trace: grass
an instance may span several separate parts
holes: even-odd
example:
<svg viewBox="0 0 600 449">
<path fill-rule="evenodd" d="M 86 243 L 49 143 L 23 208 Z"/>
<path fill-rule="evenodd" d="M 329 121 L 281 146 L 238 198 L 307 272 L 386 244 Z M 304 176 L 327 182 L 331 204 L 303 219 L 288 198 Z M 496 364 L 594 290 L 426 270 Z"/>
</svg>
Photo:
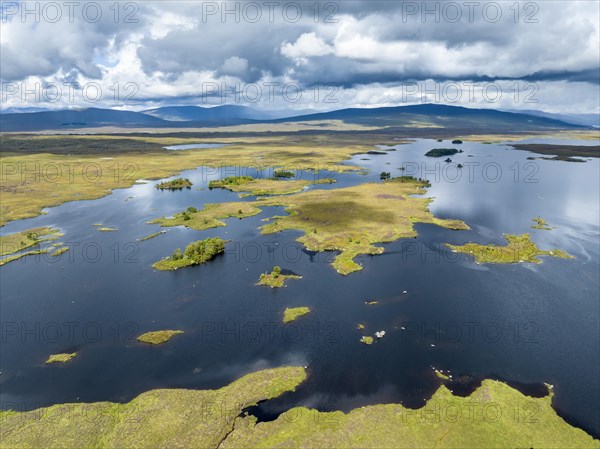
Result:
<svg viewBox="0 0 600 449">
<path fill-rule="evenodd" d="M 237 177 L 228 177 L 218 181 L 210 181 L 209 188 L 223 188 L 235 192 L 248 192 L 240 195 L 240 197 L 290 194 L 300 192 L 308 186 L 314 184 L 327 184 L 336 183 L 335 179 L 329 178 L 320 179 L 312 181 L 306 180 L 286 180 L 282 177 L 279 179 L 257 179 L 247 176 L 241 176 Z"/>
<path fill-rule="evenodd" d="M 49 255 L 52 255 L 50 256 L 57 257 L 67 252 L 70 248 L 65 246 L 63 247 L 59 247 Z"/>
<path fill-rule="evenodd" d="M 57 229 L 49 227 L 38 227 L 11 234 L 0 236 L 0 256 L 9 255 L 38 244 L 44 241 L 51 240 L 56 238 L 55 234 L 60 233 Z"/>
<path fill-rule="evenodd" d="M 189 179 L 185 178 L 178 178 L 169 181 L 165 181 L 155 185 L 155 188 L 161 190 L 181 190 L 184 188 L 190 189 L 193 184 Z"/>
<path fill-rule="evenodd" d="M 165 231 L 160 231 L 153 233 L 146 236 L 140 239 L 140 241 L 144 241 L 149 240 L 158 236 L 165 233 Z"/>
<path fill-rule="evenodd" d="M 164 343 L 168 341 L 176 335 L 185 333 L 180 330 L 164 330 L 160 331 L 147 332 L 137 337 L 138 341 L 151 344 L 156 345 Z"/>
<path fill-rule="evenodd" d="M 56 363 L 65 363 L 69 361 L 77 356 L 77 352 L 73 353 L 63 353 L 50 355 L 48 359 L 47 359 L 45 363 L 47 364 Z"/>
<path fill-rule="evenodd" d="M 306 371 L 300 367 L 282 367 L 251 373 L 222 388 L 214 390 L 162 389 L 147 391 L 125 404 L 106 402 L 60 404 L 26 412 L 0 411 L 0 448 L 45 448 L 49 449 L 84 448 L 122 449 L 129 448 L 149 449 L 158 448 L 217 448 L 233 430 L 234 424 L 244 409 L 294 390 L 306 379 Z"/>
<path fill-rule="evenodd" d="M 163 150 L 164 145 L 198 142 L 194 138 L 143 136 L 34 136 L 2 136 L 2 150 L 3 178 L 0 186 L 3 198 L 0 207 L 0 227 L 9 221 L 37 216 L 44 207 L 51 207 L 69 201 L 100 198 L 109 194 L 112 189 L 129 187 L 140 179 L 161 179 L 175 175 L 183 170 L 193 169 L 200 166 L 215 167 L 291 167 L 295 170 L 328 169 L 339 172 L 357 171 L 357 167 L 339 164 L 354 154 L 365 152 L 370 143 L 370 139 L 361 140 L 351 136 L 340 136 L 333 139 L 326 135 L 296 136 L 292 139 L 284 137 L 252 136 L 230 139 L 219 137 L 218 142 L 232 141 L 225 151 L 218 149 L 208 149 L 177 151 Z M 211 138 L 202 137 L 204 141 L 210 142 Z"/>
<path fill-rule="evenodd" d="M 310 313 L 310 308 L 306 307 L 298 307 L 294 308 L 286 308 L 283 315 L 283 324 L 287 324 L 296 320 L 300 317 Z"/>
<path fill-rule="evenodd" d="M 232 217 L 245 218 L 259 214 L 261 210 L 251 203 L 243 202 L 233 202 L 229 203 L 224 203 L 206 204 L 202 210 L 197 210 L 191 207 L 186 210 L 181 212 L 170 218 L 161 217 L 153 220 L 148 223 L 153 224 L 159 224 L 164 227 L 183 226 L 197 230 L 203 230 L 217 227 L 226 226 L 226 224 L 220 220 Z"/>
<path fill-rule="evenodd" d="M 152 265 L 153 268 L 163 271 L 175 270 L 179 268 L 206 263 L 217 255 L 224 252 L 225 245 L 226 241 L 217 237 L 191 242 L 182 253 L 178 247 L 172 255 L 159 261 Z"/>
<path fill-rule="evenodd" d="M 285 286 L 285 281 L 288 279 L 300 279 L 303 277 L 296 275 L 289 275 L 281 274 L 281 269 L 277 266 L 269 273 L 265 273 L 261 274 L 260 278 L 257 284 L 258 285 L 268 286 L 272 288 L 280 288 Z"/>
<path fill-rule="evenodd" d="M 551 230 L 554 228 L 550 226 L 549 226 L 547 222 L 542 218 L 541 217 L 537 217 L 532 219 L 536 224 L 531 226 L 531 228 L 535 229 L 544 230 Z"/>
<path fill-rule="evenodd" d="M 434 217 L 428 209 L 431 198 L 413 198 L 413 194 L 425 194 L 424 183 L 417 180 L 403 179 L 399 182 L 392 180 L 381 183 L 370 183 L 348 188 L 326 190 L 315 190 L 294 195 L 259 199 L 255 204 L 285 206 L 289 215 L 277 218 L 262 227 L 262 232 L 266 234 L 289 230 L 302 230 L 305 234 L 297 240 L 311 251 L 339 251 L 333 262 L 333 267 L 341 274 L 345 275 L 363 269 L 354 259 L 361 254 L 375 255 L 383 253 L 383 248 L 374 246 L 373 243 L 390 242 L 403 238 L 415 237 L 414 222 L 431 223 L 451 229 L 468 229 L 467 225 L 459 220 L 445 220 Z"/>
<path fill-rule="evenodd" d="M 568 424 L 552 409 L 553 393 L 539 399 L 527 396 L 501 382 L 486 379 L 469 397 L 455 396 L 446 385 L 441 385 L 423 407 L 414 409 L 398 404 L 381 404 L 362 407 L 344 413 L 340 411 L 323 412 L 303 407 L 296 407 L 282 412 L 275 420 L 259 422 L 256 417 L 242 412 L 247 408 L 296 389 L 306 378 L 306 370 L 300 367 L 281 367 L 249 374 L 218 390 L 157 389 L 146 392 L 124 404 L 105 402 L 59 404 L 26 412 L 0 411 L 0 447 L 5 448 L 28 448 L 41 447 L 52 449 L 77 447 L 115 449 L 127 448 L 188 447 L 229 449 L 282 447 L 291 448 L 423 447 L 456 448 L 476 447 L 484 449 L 516 447 L 572 448 L 600 448 L 600 441 L 594 439 L 583 431 Z"/>
<path fill-rule="evenodd" d="M 360 340 L 360 342 L 367 345 L 371 345 L 372 344 L 374 340 L 373 337 L 369 336 L 362 336 Z"/>
<path fill-rule="evenodd" d="M 454 396 L 447 387 L 442 384 L 422 408 L 413 409 L 397 404 L 386 404 L 366 406 L 344 413 L 340 411 L 322 412 L 302 407 L 293 408 L 279 415 L 276 420 L 258 423 L 254 416 L 246 416 L 239 419 L 234 429 L 221 447 L 225 449 L 250 447 L 259 448 L 283 447 L 288 448 L 390 448 L 394 447 L 413 448 L 479 448 L 483 449 L 539 447 L 548 448 L 599 448 L 600 443 L 581 430 L 571 426 L 558 416 L 552 407 L 553 394 L 539 398 L 528 397 L 500 381 L 486 380 L 468 397 Z"/>
<path fill-rule="evenodd" d="M 41 250 L 34 250 L 21 253 L 11 256 L 0 259 L 0 266 L 2 266 L 8 263 L 22 258 L 28 256 L 34 255 L 45 254 L 49 252 L 46 248 Z"/>
<path fill-rule="evenodd" d="M 535 243 L 531 241 L 529 234 L 515 235 L 511 235 L 505 234 L 504 236 L 508 243 L 506 246 L 490 245 L 482 245 L 474 243 L 469 243 L 465 245 L 454 245 L 446 244 L 451 248 L 453 252 L 465 253 L 473 256 L 478 264 L 493 263 L 500 263 L 504 264 L 529 262 L 532 263 L 541 263 L 537 256 L 549 256 L 568 259 L 575 258 L 564 251 L 558 249 L 550 250 L 541 250 Z"/>
<path fill-rule="evenodd" d="M 118 230 L 119 229 L 108 227 L 100 227 L 99 226 L 98 231 L 103 232 L 113 232 Z"/>
</svg>

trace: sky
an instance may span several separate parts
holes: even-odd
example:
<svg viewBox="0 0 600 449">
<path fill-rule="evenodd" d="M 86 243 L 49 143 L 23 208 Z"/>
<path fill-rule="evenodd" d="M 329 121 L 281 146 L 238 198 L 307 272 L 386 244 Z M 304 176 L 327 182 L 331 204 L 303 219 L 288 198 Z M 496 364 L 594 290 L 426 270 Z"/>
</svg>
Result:
<svg viewBox="0 0 600 449">
<path fill-rule="evenodd" d="M 463 1 L 383 1 L 295 2 L 262 1 L 226 2 L 167 1 L 153 2 L 9 2 L 1 2 L 0 45 L 2 109 L 100 107 L 140 110 L 169 105 L 199 105 L 237 104 L 272 110 L 330 110 L 348 107 L 370 107 L 422 103 L 437 103 L 481 108 L 536 110 L 561 113 L 600 113 L 600 1 L 559 1 L 511 2 Z"/>
</svg>

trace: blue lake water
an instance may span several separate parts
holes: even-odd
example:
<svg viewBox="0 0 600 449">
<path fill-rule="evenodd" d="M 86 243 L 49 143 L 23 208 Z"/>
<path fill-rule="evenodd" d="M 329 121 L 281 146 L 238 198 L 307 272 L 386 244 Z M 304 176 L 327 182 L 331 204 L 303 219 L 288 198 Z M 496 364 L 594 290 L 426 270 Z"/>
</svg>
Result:
<svg viewBox="0 0 600 449">
<path fill-rule="evenodd" d="M 379 181 L 381 171 L 430 179 L 431 210 L 437 217 L 462 219 L 472 227 L 470 231 L 453 231 L 427 224 L 417 224 L 418 237 L 385 244 L 383 255 L 358 257 L 364 269 L 344 278 L 331 267 L 332 253 L 311 253 L 295 242 L 301 232 L 260 235 L 263 219 L 284 213 L 281 207 L 269 207 L 253 218 L 224 220 L 228 226 L 201 231 L 175 227 L 149 241 L 138 240 L 162 228 L 145 223 L 155 217 L 172 215 L 189 206 L 200 208 L 207 203 L 240 200 L 235 192 L 207 188 L 209 180 L 232 175 L 265 175 L 253 169 L 232 168 L 187 170 L 169 179 L 184 176 L 195 184 L 190 190 L 158 191 L 154 181 L 119 190 L 98 200 L 70 202 L 47 210 L 47 215 L 10 223 L 1 230 L 3 234 L 39 226 L 57 226 L 65 235 L 59 239 L 73 248 L 58 258 L 30 256 L 0 267 L 2 346 L 0 357 L 0 401 L 3 409 L 29 409 L 55 403 L 81 401 L 126 401 L 151 388 L 216 388 L 254 370 L 290 364 L 308 366 L 309 380 L 295 392 L 259 406 L 256 412 L 265 420 L 292 406 L 303 405 L 323 410 L 350 409 L 367 404 L 397 402 L 417 408 L 440 386 L 432 367 L 453 372 L 455 390 L 468 392 L 483 378 L 502 379 L 531 394 L 538 394 L 544 382 L 554 385 L 554 406 L 562 417 L 598 437 L 600 433 L 600 290 L 599 159 L 578 163 L 526 159 L 532 154 L 502 145 L 465 142 L 449 164 L 442 158 L 427 158 L 423 154 L 434 147 L 453 147 L 449 141 L 417 140 L 381 154 L 357 155 L 344 163 L 362 166 L 368 173 L 300 172 L 299 178 L 336 177 L 338 183 L 309 188 L 328 189 Z M 543 264 L 477 265 L 465 255 L 449 253 L 443 243 L 504 243 L 502 233 L 519 234 L 528 232 L 542 249 L 560 248 L 575 256 L 574 260 L 543 258 Z M 224 255 L 205 265 L 168 272 L 153 271 L 152 263 L 193 241 L 213 236 L 231 240 Z M 260 274 L 276 265 L 304 276 L 281 290 L 255 286 Z M 151 347 L 134 341 L 144 331 L 179 328 L 185 332 L 163 346 Z M 308 305 L 313 312 L 290 325 L 280 323 L 284 308 Z M 43 363 L 50 354 L 76 350 L 79 355 L 68 364 L 47 366 Z M 357 323 L 364 323 L 368 334 L 385 329 L 386 336 L 371 346 L 361 344 Z M 549 231 L 531 229 L 532 218 L 541 216 L 556 229 Z M 119 231 L 102 233 L 93 225 L 99 223 Z M 366 306 L 367 299 L 380 301 L 378 305 Z"/>
</svg>

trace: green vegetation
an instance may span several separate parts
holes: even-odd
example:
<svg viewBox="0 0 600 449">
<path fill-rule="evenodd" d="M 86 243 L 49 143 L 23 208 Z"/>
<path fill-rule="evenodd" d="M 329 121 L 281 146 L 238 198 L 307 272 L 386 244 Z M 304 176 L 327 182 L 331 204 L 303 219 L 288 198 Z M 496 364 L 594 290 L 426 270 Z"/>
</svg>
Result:
<svg viewBox="0 0 600 449">
<path fill-rule="evenodd" d="M 59 247 L 49 255 L 52 255 L 50 256 L 57 257 L 63 254 L 68 251 L 69 251 L 69 247 L 65 246 L 61 247 Z"/>
<path fill-rule="evenodd" d="M 229 176 L 231 177 L 226 177 L 220 180 L 213 180 L 209 181 L 209 189 L 216 188 L 227 188 L 230 186 L 234 187 L 239 186 L 246 184 L 255 180 L 255 178 L 248 176 Z"/>
<path fill-rule="evenodd" d="M 288 391 L 294 391 L 306 378 L 305 370 L 300 367 L 282 367 L 249 374 L 221 389 L 213 390 L 160 389 L 145 392 L 126 404 L 106 402 L 61 404 L 26 412 L 0 411 L 0 448 L 36 448 L 59 449 L 71 448 L 138 449 L 170 448 L 218 448 L 233 430 L 237 419 L 243 410 L 265 400 L 277 397 Z"/>
<path fill-rule="evenodd" d="M 365 325 L 361 323 L 357 324 L 357 329 L 362 331 L 363 330 L 365 329 Z"/>
<path fill-rule="evenodd" d="M 190 243 L 183 252 L 178 248 L 173 252 L 172 256 L 161 260 L 152 265 L 155 268 L 162 271 L 175 270 L 182 267 L 206 263 L 217 255 L 224 252 L 226 242 L 218 237 L 214 237 Z"/>
<path fill-rule="evenodd" d="M 137 337 L 138 341 L 151 344 L 156 345 L 164 343 L 168 341 L 176 335 L 185 333 L 180 330 L 163 330 L 161 331 L 156 331 L 145 333 Z"/>
<path fill-rule="evenodd" d="M 247 375 L 225 387 L 215 390 L 160 389 L 146 392 L 125 404 L 107 402 L 60 404 L 26 412 L 0 411 L 0 439 L 2 447 L 61 449 L 75 447 L 117 449 L 125 448 L 188 447 L 220 449 L 257 447 L 316 448 L 398 447 L 400 442 L 403 447 L 476 448 L 489 449 L 514 447 L 585 448 L 600 448 L 600 442 L 564 421 L 552 407 L 553 393 L 539 399 L 527 396 L 501 382 L 486 379 L 469 397 L 456 396 L 442 384 L 423 407 L 414 410 L 398 404 L 386 404 L 366 406 L 344 413 L 340 411 L 324 412 L 298 407 L 285 411 L 274 420 L 258 423 L 254 415 L 243 414 L 244 410 L 262 401 L 272 399 L 294 390 L 306 379 L 306 371 L 300 367 L 284 367 L 261 371 Z"/>
<path fill-rule="evenodd" d="M 118 230 L 119 229 L 108 227 L 102 227 L 98 228 L 98 231 L 103 232 L 113 232 Z"/>
<path fill-rule="evenodd" d="M 165 181 L 155 185 L 156 188 L 160 190 L 181 190 L 184 188 L 190 189 L 193 184 L 189 179 L 185 178 L 177 178 L 170 181 Z"/>
<path fill-rule="evenodd" d="M 538 263 L 542 262 L 536 257 L 541 256 L 549 256 L 568 259 L 572 259 L 574 257 L 563 251 L 558 249 L 550 250 L 540 250 L 535 243 L 531 241 L 529 234 L 515 235 L 511 235 L 505 234 L 504 236 L 508 243 L 506 246 L 488 245 L 482 245 L 474 243 L 469 243 L 463 246 L 446 244 L 451 248 L 453 252 L 465 253 L 473 256 L 478 264 L 489 263 L 523 263 L 525 262 Z"/>
<path fill-rule="evenodd" d="M 77 352 L 73 353 L 63 353 L 50 355 L 48 359 L 47 359 L 45 363 L 47 364 L 56 363 L 65 363 L 77 356 Z"/>
<path fill-rule="evenodd" d="M 463 142 L 463 141 L 459 139 L 456 139 L 452 141 L 452 144 L 462 144 Z"/>
<path fill-rule="evenodd" d="M 257 285 L 261 285 L 268 286 L 272 288 L 280 288 L 285 286 L 285 281 L 288 279 L 301 279 L 301 276 L 293 275 L 287 275 L 281 274 L 281 270 L 279 266 L 275 266 L 271 273 L 265 273 L 261 274 L 260 278 Z"/>
<path fill-rule="evenodd" d="M 239 176 L 235 177 L 228 177 L 218 181 L 210 181 L 209 188 L 223 188 L 235 192 L 249 192 L 244 194 L 240 194 L 240 197 L 290 194 L 300 192 L 306 187 L 313 184 L 327 184 L 336 183 L 335 179 L 329 178 L 325 178 L 312 181 L 304 180 L 283 181 L 278 179 L 257 179 L 247 176 Z"/>
<path fill-rule="evenodd" d="M 294 172 L 285 170 L 276 170 L 275 172 L 274 170 L 273 178 L 276 179 L 286 179 L 293 178 L 296 176 Z"/>
<path fill-rule="evenodd" d="M 391 173 L 389 172 L 381 172 L 380 175 L 380 180 L 389 180 L 391 177 Z"/>
<path fill-rule="evenodd" d="M 156 237 L 160 235 L 165 233 L 165 231 L 160 231 L 153 233 L 146 236 L 140 239 L 140 241 L 145 241 Z"/>
<path fill-rule="evenodd" d="M 438 370 L 436 369 L 434 370 L 436 377 L 438 377 L 440 379 L 445 381 L 450 379 L 450 376 L 446 374 L 444 374 L 442 370 Z"/>
<path fill-rule="evenodd" d="M 422 408 L 413 409 L 397 404 L 388 404 L 365 406 L 346 413 L 339 411 L 325 412 L 299 407 L 284 412 L 273 421 L 258 423 L 254 416 L 244 416 L 237 420 L 233 431 L 221 445 L 221 449 L 250 447 L 261 448 L 283 447 L 288 448 L 388 448 L 396 447 L 411 448 L 479 448 L 483 449 L 516 448 L 599 448 L 600 443 L 582 430 L 573 427 L 558 416 L 552 407 L 553 394 L 540 398 L 529 397 L 501 382 L 485 379 L 479 387 L 468 397 L 454 396 L 448 387 L 441 385 Z"/>
<path fill-rule="evenodd" d="M 0 256 L 2 256 L 15 253 L 38 244 L 44 241 L 55 240 L 57 235 L 60 235 L 58 229 L 47 227 L 39 227 L 11 234 L 0 236 Z"/>
<path fill-rule="evenodd" d="M 294 321 L 300 317 L 309 313 L 310 313 L 310 309 L 307 307 L 299 307 L 295 308 L 286 308 L 284 312 L 283 319 L 283 323 L 287 324 Z"/>
<path fill-rule="evenodd" d="M 262 227 L 262 232 L 266 234 L 292 229 L 304 231 L 305 235 L 297 239 L 308 249 L 314 251 L 340 251 L 333 263 L 334 268 L 340 273 L 345 275 L 363 268 L 353 260 L 359 255 L 364 254 L 374 255 L 383 253 L 383 248 L 372 245 L 379 242 L 390 242 L 402 238 L 415 237 L 416 233 L 413 226 L 415 222 L 431 223 L 452 229 L 468 229 L 467 225 L 459 220 L 444 220 L 434 217 L 429 211 L 430 198 L 416 198 L 412 195 L 425 193 L 424 188 L 427 182 L 401 177 L 381 183 L 369 183 L 347 188 L 327 190 L 314 190 L 293 195 L 259 199 L 256 203 L 260 205 L 276 205 L 285 206 L 289 215 L 277 218 Z"/>
<path fill-rule="evenodd" d="M 360 342 L 367 345 L 371 345 L 372 344 L 374 340 L 373 337 L 369 336 L 362 336 L 360 340 Z"/>
<path fill-rule="evenodd" d="M 459 153 L 459 150 L 453 149 L 455 148 L 450 149 L 446 148 L 435 148 L 425 153 L 425 156 L 430 157 L 436 157 L 450 156 Z"/>
<path fill-rule="evenodd" d="M 429 180 L 421 178 L 416 178 L 412 176 L 399 176 L 397 177 L 389 178 L 385 181 L 391 182 L 404 183 L 410 183 L 422 188 L 428 188 L 432 186 Z"/>
<path fill-rule="evenodd" d="M 151 224 L 159 224 L 164 227 L 180 226 L 182 225 L 195 230 L 203 230 L 217 227 L 226 226 L 226 224 L 218 219 L 225 219 L 230 217 L 245 218 L 259 214 L 261 210 L 251 203 L 243 202 L 232 202 L 228 203 L 205 204 L 204 209 L 198 211 L 194 208 L 188 208 L 187 210 L 177 214 L 171 218 L 164 217 L 155 219 L 149 222 Z"/>
<path fill-rule="evenodd" d="M 532 219 L 536 224 L 531 226 L 531 228 L 535 229 L 544 230 L 551 230 L 554 228 L 550 226 L 549 226 L 547 222 L 543 219 L 541 217 L 537 217 Z"/>
<path fill-rule="evenodd" d="M 46 249 L 42 249 L 44 250 L 34 250 L 21 253 L 11 256 L 0 259 L 0 266 L 2 266 L 8 263 L 19 259 L 27 256 L 43 254 L 50 252 Z"/>
</svg>

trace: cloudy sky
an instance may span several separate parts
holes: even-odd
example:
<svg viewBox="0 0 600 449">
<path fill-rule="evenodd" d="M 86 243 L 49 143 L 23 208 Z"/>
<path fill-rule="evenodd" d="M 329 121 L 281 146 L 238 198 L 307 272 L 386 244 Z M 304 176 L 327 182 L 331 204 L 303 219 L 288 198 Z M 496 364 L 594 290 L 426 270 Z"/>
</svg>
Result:
<svg viewBox="0 0 600 449">
<path fill-rule="evenodd" d="M 310 109 L 325 110 L 428 102 L 510 109 L 541 109 L 551 112 L 600 113 L 600 1 L 560 1 L 511 2 L 448 2 L 352 1 L 330 2 L 166 2 L 63 2 L 2 2 L 1 51 L 2 108 L 25 107 L 112 107 L 137 110 L 166 105 L 244 104 L 264 109 Z"/>
</svg>

